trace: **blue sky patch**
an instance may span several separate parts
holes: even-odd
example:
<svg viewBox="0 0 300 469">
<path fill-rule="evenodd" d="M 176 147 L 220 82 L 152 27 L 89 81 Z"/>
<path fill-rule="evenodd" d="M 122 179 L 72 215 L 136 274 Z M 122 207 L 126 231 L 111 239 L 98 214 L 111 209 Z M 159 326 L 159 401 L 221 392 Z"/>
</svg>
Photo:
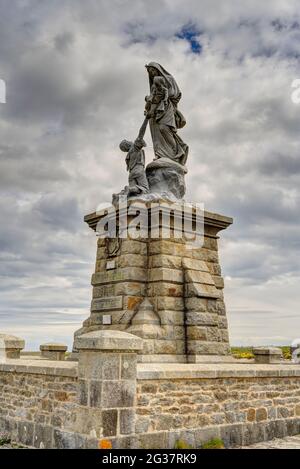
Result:
<svg viewBox="0 0 300 469">
<path fill-rule="evenodd" d="M 202 50 L 202 47 L 199 41 L 199 37 L 202 33 L 198 30 L 194 24 L 188 24 L 183 26 L 180 32 L 176 34 L 177 39 L 178 38 L 183 39 L 189 42 L 191 51 L 196 54 L 200 54 Z"/>
</svg>

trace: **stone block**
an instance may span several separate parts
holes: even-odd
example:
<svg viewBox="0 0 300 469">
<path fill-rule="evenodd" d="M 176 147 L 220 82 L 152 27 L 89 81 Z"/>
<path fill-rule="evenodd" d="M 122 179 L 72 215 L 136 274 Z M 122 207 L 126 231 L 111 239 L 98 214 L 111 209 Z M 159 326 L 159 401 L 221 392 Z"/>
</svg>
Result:
<svg viewBox="0 0 300 469">
<path fill-rule="evenodd" d="M 227 329 L 219 329 L 219 338 L 221 342 L 229 342 L 229 334 Z"/>
<path fill-rule="evenodd" d="M 102 407 L 106 409 L 107 408 L 114 408 L 133 407 L 135 400 L 135 390 L 136 388 L 135 381 L 125 380 L 123 381 L 107 381 L 103 382 L 102 387 Z"/>
<path fill-rule="evenodd" d="M 102 386 L 102 382 L 100 381 L 90 381 L 89 384 L 89 403 L 90 407 L 101 407 L 101 402 Z"/>
<path fill-rule="evenodd" d="M 123 281 L 134 281 L 134 282 L 138 281 L 143 282 L 147 281 L 147 276 L 146 269 L 137 267 L 133 267 L 131 268 L 127 267 L 108 271 L 104 271 L 93 274 L 91 283 L 94 286 L 113 283 Z"/>
<path fill-rule="evenodd" d="M 208 272 L 204 272 L 193 270 L 185 270 L 185 279 L 187 283 L 198 283 L 206 285 L 210 285 L 215 286 L 215 283 L 210 273 Z"/>
<path fill-rule="evenodd" d="M 34 440 L 33 444 L 35 448 L 42 449 L 52 449 L 53 447 L 53 433 L 54 431 L 52 426 L 47 426 L 39 424 L 35 424 L 34 436 Z"/>
<path fill-rule="evenodd" d="M 135 267 L 146 268 L 147 266 L 147 256 L 138 254 L 128 254 L 124 255 L 118 256 L 117 263 L 118 268 L 129 267 Z"/>
<path fill-rule="evenodd" d="M 224 442 L 225 447 L 228 448 L 237 446 L 241 446 L 243 443 L 243 426 L 239 424 L 235 424 L 237 425 L 233 425 L 221 426 L 220 433 L 221 438 Z"/>
<path fill-rule="evenodd" d="M 88 401 L 89 394 L 88 385 L 88 381 L 79 379 L 78 382 L 78 400 L 79 404 L 83 406 L 87 406 L 89 402 Z"/>
<path fill-rule="evenodd" d="M 86 447 L 86 438 L 83 436 L 76 433 L 63 431 L 55 428 L 54 433 L 54 445 L 56 449 L 82 449 Z"/>
<path fill-rule="evenodd" d="M 253 349 L 254 359 L 255 357 L 255 362 L 259 364 L 272 364 L 280 363 L 281 359 L 283 358 L 281 349 L 274 347 L 257 347 Z"/>
<path fill-rule="evenodd" d="M 195 340 L 189 340 L 187 345 L 188 347 L 188 352 L 189 354 L 210 355 L 226 355 L 230 353 L 230 349 L 228 344 L 223 343 L 219 342 L 207 342 L 203 341 L 203 342 Z"/>
<path fill-rule="evenodd" d="M 210 285 L 198 283 L 186 283 L 185 288 L 185 296 L 188 297 L 192 297 L 194 296 L 202 298 L 213 298 L 217 299 L 220 298 L 220 293 L 218 289 L 213 285 Z"/>
<path fill-rule="evenodd" d="M 41 356 L 50 360 L 59 361 L 65 360 L 65 354 L 68 348 L 66 345 L 57 343 L 48 343 L 40 345 Z"/>
<path fill-rule="evenodd" d="M 216 288 L 221 289 L 225 288 L 224 287 L 224 279 L 222 277 L 218 276 L 212 276 L 214 283 L 216 287 Z"/>
<path fill-rule="evenodd" d="M 135 409 L 122 409 L 118 412 L 120 412 L 120 433 L 125 435 L 134 433 L 135 429 L 135 417 L 136 413 Z"/>
<path fill-rule="evenodd" d="M 167 448 L 168 434 L 167 432 L 159 432 L 157 433 L 148 433 L 138 436 L 136 448 L 141 449 L 162 449 Z"/>
<path fill-rule="evenodd" d="M 257 422 L 258 422 L 262 421 L 267 420 L 268 416 L 267 411 L 265 408 L 258 408 L 256 411 L 256 418 Z"/>
<path fill-rule="evenodd" d="M 34 426 L 33 422 L 25 421 L 19 421 L 18 424 L 18 441 L 26 446 L 28 446 L 33 447 L 34 437 Z"/>
<path fill-rule="evenodd" d="M 218 250 L 218 242 L 216 237 L 206 236 L 205 234 L 204 238 L 203 247 L 209 249 L 216 251 Z"/>
<path fill-rule="evenodd" d="M 154 254 L 156 255 L 151 255 L 149 258 L 149 268 L 164 268 L 177 269 L 181 269 L 182 261 L 181 257 L 163 254 Z"/>
<path fill-rule="evenodd" d="M 186 314 L 186 324 L 190 326 L 218 326 L 219 324 L 219 319 L 218 315 L 209 313 L 205 313 L 193 311 L 188 311 Z"/>
<path fill-rule="evenodd" d="M 208 273 L 209 271 L 209 269 L 207 263 L 204 261 L 199 260 L 191 258 L 186 257 L 182 259 L 182 265 L 184 269 L 188 270 L 204 272 Z"/>
<path fill-rule="evenodd" d="M 103 437 L 111 437 L 116 435 L 117 433 L 118 417 L 118 412 L 119 411 L 110 409 L 111 410 L 106 410 L 102 411 L 102 419 Z"/>
<path fill-rule="evenodd" d="M 206 341 L 207 339 L 207 328 L 199 326 L 187 326 L 187 335 L 188 341 L 193 340 Z"/>
<path fill-rule="evenodd" d="M 10 335 L 1 333 L 3 334 L 0 334 L 0 359 L 3 358 L 15 359 L 20 358 L 20 354 L 21 350 L 25 347 L 25 341 L 15 336 Z"/>
<path fill-rule="evenodd" d="M 175 243 L 174 243 L 170 240 L 151 240 L 151 242 L 149 246 L 149 254 L 152 255 L 160 254 L 169 255 L 175 255 Z"/>
<path fill-rule="evenodd" d="M 132 254 L 147 255 L 147 243 L 143 241 L 140 240 L 122 239 L 121 244 L 121 253 L 124 254 Z"/>
<path fill-rule="evenodd" d="M 149 281 L 152 282 L 163 281 L 167 282 L 180 283 L 180 285 L 183 281 L 183 274 L 182 270 L 178 269 L 157 268 L 153 268 L 150 270 Z"/>
<path fill-rule="evenodd" d="M 109 330 L 95 331 L 82 335 L 77 338 L 77 348 L 80 350 L 89 350 L 96 351 L 94 350 L 111 351 L 130 351 L 135 352 L 142 349 L 142 339 L 134 335 L 123 332 L 109 329 Z"/>
<path fill-rule="evenodd" d="M 242 443 L 244 446 L 248 446 L 248 445 L 265 441 L 265 424 L 263 423 L 250 423 L 252 424 L 247 424 L 243 426 L 243 430 L 242 431 L 243 435 L 242 439 Z"/>
<path fill-rule="evenodd" d="M 223 334 L 221 334 L 221 332 L 218 327 L 207 327 L 206 331 L 207 335 L 207 340 L 210 342 L 216 342 L 223 341 Z"/>
<path fill-rule="evenodd" d="M 192 258 L 199 260 L 202 260 L 208 262 L 217 263 L 219 262 L 218 255 L 217 251 L 213 251 L 209 249 L 205 248 L 202 248 L 198 249 L 193 249 L 191 250 Z"/>
<path fill-rule="evenodd" d="M 168 283 L 159 281 L 160 282 L 154 282 L 150 284 L 149 285 L 149 297 L 163 296 L 176 297 L 180 297 L 180 299 L 183 295 L 183 285 L 181 284 Z"/>
<path fill-rule="evenodd" d="M 167 325 L 182 326 L 184 323 L 184 315 L 183 311 L 162 310 L 158 311 L 158 313 L 160 319 L 160 323 L 162 326 Z"/>
<path fill-rule="evenodd" d="M 136 379 L 137 371 L 136 372 L 137 362 L 137 356 L 134 354 L 122 354 L 121 357 L 121 379 L 134 380 Z"/>
<path fill-rule="evenodd" d="M 190 311 L 203 312 L 207 312 L 208 310 L 208 300 L 205 298 L 201 298 L 191 297 L 185 299 L 185 305 L 187 310 Z"/>
<path fill-rule="evenodd" d="M 156 305 L 158 310 L 164 310 L 183 311 L 184 309 L 184 303 L 183 298 L 171 297 L 157 297 L 156 300 Z"/>
</svg>

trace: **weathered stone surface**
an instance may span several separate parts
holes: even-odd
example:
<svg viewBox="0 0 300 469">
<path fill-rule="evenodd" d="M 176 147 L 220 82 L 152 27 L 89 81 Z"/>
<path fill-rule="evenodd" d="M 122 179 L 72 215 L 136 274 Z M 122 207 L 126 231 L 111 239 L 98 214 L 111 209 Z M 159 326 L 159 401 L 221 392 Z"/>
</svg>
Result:
<svg viewBox="0 0 300 469">
<path fill-rule="evenodd" d="M 202 272 L 209 272 L 208 266 L 206 262 L 204 261 L 199 260 L 186 257 L 185 256 L 182 260 L 182 267 L 187 270 L 197 271 Z"/>
<path fill-rule="evenodd" d="M 35 448 L 42 449 L 49 449 L 53 448 L 53 435 L 54 431 L 52 426 L 45 426 L 40 424 L 36 424 L 35 427 L 34 432 L 34 436 L 33 445 Z"/>
<path fill-rule="evenodd" d="M 75 433 L 63 431 L 61 430 L 58 429 L 54 430 L 54 447 L 58 449 L 80 449 L 85 447 L 86 443 L 86 438 L 81 435 Z"/>
<path fill-rule="evenodd" d="M 91 311 L 107 311 L 118 310 L 122 309 L 123 305 L 123 296 L 114 296 L 112 297 L 108 297 L 100 298 L 92 300 L 91 309 Z"/>
<path fill-rule="evenodd" d="M 210 285 L 198 283 L 187 283 L 186 286 L 185 292 L 185 296 L 188 297 L 194 296 L 202 298 L 212 298 L 216 299 L 220 298 L 220 294 L 218 289 L 213 285 Z"/>
<path fill-rule="evenodd" d="M 184 303 L 183 298 L 174 297 L 157 297 L 156 300 L 156 305 L 158 310 L 164 310 L 183 311 L 184 309 Z"/>
<path fill-rule="evenodd" d="M 283 359 L 282 350 L 278 348 L 274 347 L 257 347 L 253 349 L 253 351 L 256 363 L 264 364 L 265 363 L 277 363 L 281 361 Z"/>
<path fill-rule="evenodd" d="M 163 268 L 152 268 L 150 271 L 149 280 L 152 282 L 162 281 L 169 282 L 180 283 L 180 285 L 183 281 L 183 273 L 181 269 L 179 270 Z"/>
<path fill-rule="evenodd" d="M 204 341 L 190 340 L 188 343 L 188 352 L 189 354 L 193 354 L 216 355 L 225 355 L 230 353 L 230 349 L 228 344 L 223 343 L 219 342 L 212 342 Z"/>
<path fill-rule="evenodd" d="M 120 433 L 123 434 L 129 434 L 134 433 L 135 429 L 135 418 L 136 414 L 135 409 L 121 409 L 120 412 Z"/>
<path fill-rule="evenodd" d="M 135 397 L 135 383 L 131 381 L 127 380 L 123 382 L 117 381 L 107 381 L 103 382 L 102 389 L 102 408 L 113 408 L 132 407 L 134 403 Z"/>
<path fill-rule="evenodd" d="M 142 349 L 142 341 L 140 338 L 124 332 L 111 330 L 105 330 L 101 331 L 97 331 L 88 333 L 78 337 L 77 344 L 78 349 L 97 350 L 119 350 L 136 351 Z"/>
<path fill-rule="evenodd" d="M 161 239 L 163 240 L 152 240 L 149 246 L 149 254 L 152 255 L 156 255 L 154 254 L 161 255 L 175 255 L 175 246 L 177 247 L 177 245 L 170 240 L 165 240 Z M 180 254 L 176 253 L 176 255 L 181 255 L 181 252 Z"/>
<path fill-rule="evenodd" d="M 206 298 L 189 297 L 191 298 L 185 298 L 185 305 L 187 310 L 190 311 L 201 312 L 205 312 L 209 311 L 208 307 L 208 303 Z"/>
<path fill-rule="evenodd" d="M 177 269 L 181 269 L 182 265 L 182 261 L 181 257 L 164 254 L 154 254 L 156 255 L 151 255 L 149 258 L 149 267 L 152 268 L 164 268 Z"/>
<path fill-rule="evenodd" d="M 137 371 L 136 372 L 137 362 L 137 358 L 135 354 L 122 354 L 121 359 L 121 379 L 125 379 L 134 380 L 136 379 Z"/>
<path fill-rule="evenodd" d="M 177 284 L 158 281 L 159 282 L 151 283 L 149 286 L 149 296 L 151 297 L 162 296 L 179 297 L 183 297 L 183 285 L 181 284 Z"/>
<path fill-rule="evenodd" d="M 102 412 L 102 419 L 103 433 L 103 437 L 108 437 L 115 436 L 117 433 L 118 413 L 118 410 L 111 409 Z"/>
<path fill-rule="evenodd" d="M 0 355 L 5 358 L 12 358 L 12 359 L 21 357 L 20 356 L 20 352 L 25 346 L 25 341 L 15 336 L 10 335 L 6 334 L 0 334 Z"/>
<path fill-rule="evenodd" d="M 186 270 L 185 273 L 185 278 L 187 283 L 198 283 L 206 285 L 211 285 L 215 286 L 215 283 L 210 273 L 206 272 L 203 272 L 195 270 Z"/>
<path fill-rule="evenodd" d="M 88 406 L 89 404 L 89 384 L 87 380 L 79 379 L 78 382 L 78 401 L 80 405 L 84 406 Z"/>
<path fill-rule="evenodd" d="M 190 326 L 192 325 L 197 326 L 216 326 L 220 325 L 219 319 L 218 315 L 209 313 L 205 313 L 192 311 L 188 311 L 186 314 L 186 324 Z"/>
<path fill-rule="evenodd" d="M 184 324 L 184 315 L 183 311 L 162 310 L 158 311 L 158 313 L 160 318 L 160 322 L 162 326 L 167 325 L 172 325 L 176 326 L 176 325 L 180 326 Z"/>
<path fill-rule="evenodd" d="M 198 326 L 188 326 L 187 329 L 187 336 L 189 340 L 199 340 L 204 341 L 208 340 L 207 332 L 207 328 Z"/>
<path fill-rule="evenodd" d="M 52 360 L 56 360 L 60 361 L 65 359 L 65 351 L 66 353 L 68 347 L 66 345 L 57 343 L 46 343 L 48 344 L 44 344 L 40 345 L 41 356 L 48 359 Z"/>
</svg>

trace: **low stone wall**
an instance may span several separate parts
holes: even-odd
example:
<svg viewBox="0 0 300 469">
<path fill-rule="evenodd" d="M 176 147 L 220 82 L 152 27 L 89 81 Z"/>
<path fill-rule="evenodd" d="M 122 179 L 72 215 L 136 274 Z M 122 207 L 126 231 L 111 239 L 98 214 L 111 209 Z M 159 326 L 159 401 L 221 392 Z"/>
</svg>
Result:
<svg viewBox="0 0 300 469">
<path fill-rule="evenodd" d="M 27 446 L 41 448 L 59 447 L 60 434 L 59 430 L 71 424 L 77 399 L 77 364 L 71 363 L 48 362 L 37 360 L 8 360 L 0 365 L 0 430 L 9 433 L 12 440 Z"/>
<path fill-rule="evenodd" d="M 117 448 L 174 448 L 177 440 L 181 439 L 195 448 L 199 448 L 202 443 L 216 437 L 222 438 L 227 446 L 246 445 L 275 438 L 300 433 L 300 366 L 291 364 L 265 365 L 243 363 L 231 364 L 148 364 L 137 363 L 137 353 L 142 347 L 140 338 L 118 331 L 99 331 L 85 335 L 79 342 L 79 363 L 43 360 L 9 359 L 0 365 L 0 431 L 9 433 L 13 441 L 35 448 L 97 448 L 102 445 Z"/>
<path fill-rule="evenodd" d="M 169 366 L 140 367 L 137 391 L 136 432 L 151 433 L 162 432 L 161 436 L 168 432 L 165 436 L 170 444 L 178 439 L 184 439 L 195 448 L 213 437 L 221 437 L 227 446 L 245 445 L 278 437 L 300 433 L 300 369 L 291 365 L 283 365 L 227 364 L 219 365 L 209 365 Z"/>
</svg>

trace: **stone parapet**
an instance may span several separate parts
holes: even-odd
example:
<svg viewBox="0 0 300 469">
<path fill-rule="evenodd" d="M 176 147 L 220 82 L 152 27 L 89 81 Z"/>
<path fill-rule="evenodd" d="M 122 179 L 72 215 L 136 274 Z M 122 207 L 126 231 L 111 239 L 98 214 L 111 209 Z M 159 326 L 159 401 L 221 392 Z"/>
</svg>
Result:
<svg viewBox="0 0 300 469">
<path fill-rule="evenodd" d="M 260 365 L 254 363 L 180 364 L 137 363 L 137 353 L 142 345 L 138 337 L 116 331 L 109 330 L 86 334 L 80 341 L 79 362 L 21 359 L 8 359 L 0 365 L 0 431 L 8 432 L 13 441 L 29 447 L 44 448 L 97 448 L 104 444 L 119 449 L 134 448 L 155 449 L 174 448 L 178 440 L 183 440 L 194 448 L 199 448 L 205 441 L 218 437 L 223 439 L 226 447 L 240 446 L 300 433 L 300 365 L 287 363 Z"/>
</svg>

